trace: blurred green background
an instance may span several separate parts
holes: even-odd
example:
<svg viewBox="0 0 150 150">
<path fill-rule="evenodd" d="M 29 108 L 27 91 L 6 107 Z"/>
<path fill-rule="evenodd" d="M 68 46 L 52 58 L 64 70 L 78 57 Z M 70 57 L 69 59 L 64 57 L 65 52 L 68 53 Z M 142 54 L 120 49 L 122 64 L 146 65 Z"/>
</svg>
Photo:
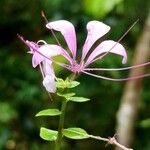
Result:
<svg viewBox="0 0 150 150">
<path fill-rule="evenodd" d="M 18 0 L 0 0 L 0 150 L 48 150 L 53 149 L 52 147 L 53 143 L 48 143 L 39 138 L 39 130 L 41 126 L 48 127 L 52 129 L 57 129 L 58 118 L 35 118 L 35 115 L 39 110 L 47 108 L 54 108 L 59 103 L 50 101 L 41 83 L 42 79 L 41 75 L 38 69 L 33 69 L 31 62 L 31 55 L 27 54 L 27 49 L 20 41 L 15 34 L 19 33 L 29 40 L 38 41 L 36 40 L 42 39 L 49 41 L 53 41 L 53 37 L 49 33 L 45 27 L 45 23 L 41 16 L 41 11 L 44 11 L 49 21 L 61 19 L 65 19 L 73 23 L 76 28 L 78 39 L 78 50 L 80 51 L 86 37 L 86 25 L 88 21 L 96 19 L 110 25 L 112 29 L 107 37 L 109 39 L 118 40 L 134 21 L 139 18 L 139 21 L 129 33 L 122 41 L 123 45 L 126 47 L 129 57 L 127 66 L 131 64 L 135 45 L 142 31 L 145 20 L 148 14 L 148 11 L 150 4 L 149 0 L 92 0 Z M 112 82 L 94 78 L 82 74 L 78 79 L 82 84 L 76 89 L 77 95 L 88 97 L 93 100 L 89 102 L 80 104 L 69 103 L 67 110 L 65 126 L 78 126 L 86 129 L 89 133 L 106 137 L 115 135 L 116 117 L 116 113 L 118 109 L 125 82 Z M 133 144 L 133 148 L 139 150 L 150 150 L 150 120 L 143 124 L 142 122 L 150 117 L 150 78 L 145 78 L 143 84 L 140 106 L 140 111 L 136 128 L 135 139 Z M 105 143 L 92 140 L 81 140 L 77 141 L 65 139 L 63 143 L 63 150 L 84 150 L 113 149 L 112 145 L 105 148 Z M 118 56 L 110 56 L 96 63 L 97 66 L 110 67 L 122 67 L 121 60 Z M 118 72 L 103 72 L 100 74 L 112 77 L 124 77 L 128 75 L 128 72 L 124 73 Z M 68 72 L 60 68 L 56 68 L 57 76 L 65 78 Z"/>
</svg>

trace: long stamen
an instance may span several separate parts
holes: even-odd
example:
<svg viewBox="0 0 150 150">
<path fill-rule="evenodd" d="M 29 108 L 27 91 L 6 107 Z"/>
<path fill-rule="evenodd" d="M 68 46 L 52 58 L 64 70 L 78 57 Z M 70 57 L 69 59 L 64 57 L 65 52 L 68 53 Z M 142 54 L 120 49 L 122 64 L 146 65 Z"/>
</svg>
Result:
<svg viewBox="0 0 150 150">
<path fill-rule="evenodd" d="M 21 35 L 17 34 L 17 36 L 27 47 L 27 44 L 23 37 Z"/>
<path fill-rule="evenodd" d="M 44 72 L 40 63 L 39 66 L 43 79 L 44 79 L 45 75 L 44 76 Z"/>
<path fill-rule="evenodd" d="M 144 67 L 142 66 L 150 65 L 150 62 L 145 63 L 131 66 L 130 67 L 120 68 L 86 68 L 83 70 L 91 71 L 95 71 L 93 70 L 98 71 L 116 71 L 127 70 L 135 68 Z"/>
<path fill-rule="evenodd" d="M 39 45 L 40 43 L 45 44 L 47 44 L 44 40 L 40 40 L 36 43 Z"/>
<path fill-rule="evenodd" d="M 49 28 L 56 42 L 61 48 L 64 53 L 68 58 L 70 62 L 71 63 L 70 59 L 71 61 L 72 59 L 69 54 L 65 51 L 64 50 L 62 47 L 62 46 L 59 41 L 54 31 L 50 26 L 50 25 L 48 26 L 51 28 Z M 48 19 L 46 17 L 44 12 L 42 11 L 41 10 L 41 15 L 44 19 L 46 23 L 48 23 Z"/>
<path fill-rule="evenodd" d="M 122 36 L 114 45 L 114 46 L 111 47 L 113 48 L 109 48 L 111 49 L 99 57 L 95 59 L 90 63 L 92 63 L 98 60 L 103 58 L 104 57 L 117 45 L 129 32 L 135 25 L 139 20 L 138 18 L 130 27 Z"/>
<path fill-rule="evenodd" d="M 56 35 L 51 27 L 50 26 L 50 30 L 54 38 L 59 46 L 62 47 L 59 41 L 56 36 Z M 44 19 L 47 24 L 48 22 L 48 20 L 45 15 L 44 11 L 41 11 L 41 14 Z"/>
<path fill-rule="evenodd" d="M 125 78 L 111 78 L 103 76 L 98 75 L 84 71 L 81 71 L 84 73 L 88 75 L 93 76 L 97 78 L 99 78 L 112 81 L 121 81 L 134 80 L 146 77 L 150 76 L 150 74 L 146 74 L 133 77 Z"/>
</svg>

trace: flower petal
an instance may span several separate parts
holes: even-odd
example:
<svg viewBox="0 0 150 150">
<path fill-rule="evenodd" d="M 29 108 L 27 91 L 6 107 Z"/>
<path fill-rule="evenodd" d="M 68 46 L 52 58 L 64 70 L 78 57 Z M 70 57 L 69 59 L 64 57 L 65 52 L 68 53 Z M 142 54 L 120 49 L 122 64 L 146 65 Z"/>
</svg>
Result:
<svg viewBox="0 0 150 150">
<path fill-rule="evenodd" d="M 64 20 L 58 20 L 60 21 L 56 21 L 48 23 L 46 26 L 48 29 L 53 29 L 57 31 L 60 31 L 64 37 L 71 52 L 74 60 L 76 56 L 76 45 L 77 47 L 76 40 L 76 35 L 75 30 L 73 24 L 68 21 Z"/>
<path fill-rule="evenodd" d="M 31 49 L 29 50 L 31 51 L 27 52 L 33 54 L 35 50 L 37 50 L 39 47 L 40 46 L 36 43 L 31 41 L 25 40 L 23 36 L 21 36 L 18 34 L 17 33 L 18 38 L 27 46 Z"/>
<path fill-rule="evenodd" d="M 45 60 L 42 62 L 43 70 L 45 76 L 43 80 L 43 84 L 47 91 L 51 93 L 55 93 L 56 91 L 55 76 L 54 70 L 53 69 L 52 62 L 48 60 Z"/>
<path fill-rule="evenodd" d="M 34 52 L 33 54 L 32 61 L 32 65 L 34 68 L 38 66 L 36 65 L 39 65 L 45 58 L 37 52 Z"/>
<path fill-rule="evenodd" d="M 72 61 L 72 60 L 67 52 L 61 47 L 57 45 L 54 45 L 47 44 L 43 45 L 34 52 L 32 59 L 32 63 L 33 67 L 35 67 L 44 60 L 48 58 L 50 59 L 52 57 L 58 55 L 63 55 L 68 61 Z"/>
<path fill-rule="evenodd" d="M 42 45 L 38 50 L 39 52 L 43 54 L 43 55 L 47 57 L 51 57 L 62 54 L 63 52 L 62 53 L 62 48 L 59 46 L 55 45 L 45 44 L 46 45 Z"/>
<path fill-rule="evenodd" d="M 123 64 L 127 62 L 127 56 L 125 48 L 120 44 L 114 41 L 110 40 L 107 40 L 98 45 L 90 55 L 85 64 L 88 65 L 97 57 L 103 53 L 107 53 L 108 52 L 116 54 L 121 55 L 123 58 L 122 62 Z"/>
<path fill-rule="evenodd" d="M 109 26 L 104 24 L 104 23 L 97 21 L 90 21 L 87 25 L 87 30 L 88 32 L 87 37 L 85 43 L 83 47 L 82 54 L 82 60 L 85 58 L 88 52 L 94 43 L 100 38 L 107 33 L 110 29 L 110 28 Z"/>
<path fill-rule="evenodd" d="M 26 40 L 25 43 L 30 49 L 29 53 L 33 54 L 37 49 L 38 51 L 39 45 L 37 43 L 30 41 Z"/>
<path fill-rule="evenodd" d="M 43 71 L 45 76 L 48 75 L 55 77 L 55 75 L 54 70 L 52 65 L 52 61 L 50 61 L 46 60 L 42 62 Z"/>
<path fill-rule="evenodd" d="M 46 75 L 43 81 L 43 85 L 46 89 L 47 91 L 51 93 L 55 93 L 56 92 L 56 88 L 55 79 L 54 77 L 50 75 Z"/>
</svg>

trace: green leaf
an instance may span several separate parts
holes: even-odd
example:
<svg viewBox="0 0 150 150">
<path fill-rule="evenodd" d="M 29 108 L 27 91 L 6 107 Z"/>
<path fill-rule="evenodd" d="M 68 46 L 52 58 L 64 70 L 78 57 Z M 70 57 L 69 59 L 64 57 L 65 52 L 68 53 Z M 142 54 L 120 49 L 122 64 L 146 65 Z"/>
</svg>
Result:
<svg viewBox="0 0 150 150">
<path fill-rule="evenodd" d="M 41 116 L 56 116 L 62 114 L 60 113 L 62 112 L 57 109 L 46 109 L 44 110 L 43 110 L 37 113 L 36 116 L 36 117 Z"/>
<path fill-rule="evenodd" d="M 71 81 L 69 85 L 68 84 L 68 88 L 73 88 L 79 85 L 80 83 L 76 81 Z"/>
<path fill-rule="evenodd" d="M 58 131 L 52 130 L 42 127 L 41 126 L 40 133 L 40 137 L 43 139 L 47 141 L 56 141 L 57 137 Z"/>
<path fill-rule="evenodd" d="M 90 100 L 90 99 L 82 97 L 71 97 L 67 100 L 75 102 L 86 102 Z"/>
<path fill-rule="evenodd" d="M 68 100 L 71 99 L 69 98 L 75 95 L 75 93 L 67 93 L 63 94 L 61 93 L 57 93 L 57 95 L 63 97 Z"/>
<path fill-rule="evenodd" d="M 62 88 L 62 89 L 66 88 L 65 83 L 65 81 L 64 80 L 60 78 L 56 78 L 57 82 L 56 80 L 56 84 L 57 88 Z"/>
<path fill-rule="evenodd" d="M 63 135 L 68 138 L 73 139 L 85 139 L 90 137 L 84 129 L 78 128 L 74 127 L 76 128 L 72 128 L 64 129 L 63 131 Z"/>
<path fill-rule="evenodd" d="M 67 88 L 73 88 L 79 85 L 80 83 L 76 81 L 72 81 L 67 78 L 65 81 L 66 83 Z"/>
<path fill-rule="evenodd" d="M 67 78 L 66 78 L 65 82 L 63 79 L 58 78 L 55 80 L 57 80 L 56 84 L 57 88 L 63 88 L 61 89 L 69 88 L 73 88 L 79 85 L 80 83 L 76 81 L 72 81 Z"/>
</svg>

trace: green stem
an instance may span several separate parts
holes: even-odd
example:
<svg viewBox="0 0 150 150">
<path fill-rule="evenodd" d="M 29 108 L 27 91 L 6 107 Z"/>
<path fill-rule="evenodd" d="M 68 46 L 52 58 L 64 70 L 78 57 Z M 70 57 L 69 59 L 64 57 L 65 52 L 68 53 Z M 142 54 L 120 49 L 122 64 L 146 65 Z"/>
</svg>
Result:
<svg viewBox="0 0 150 150">
<path fill-rule="evenodd" d="M 58 136 L 55 144 L 55 150 L 60 150 L 62 140 L 63 134 L 62 136 L 62 131 L 64 124 L 65 110 L 66 110 L 67 100 L 63 100 L 61 108 L 61 114 L 59 120 L 58 132 Z"/>
</svg>

